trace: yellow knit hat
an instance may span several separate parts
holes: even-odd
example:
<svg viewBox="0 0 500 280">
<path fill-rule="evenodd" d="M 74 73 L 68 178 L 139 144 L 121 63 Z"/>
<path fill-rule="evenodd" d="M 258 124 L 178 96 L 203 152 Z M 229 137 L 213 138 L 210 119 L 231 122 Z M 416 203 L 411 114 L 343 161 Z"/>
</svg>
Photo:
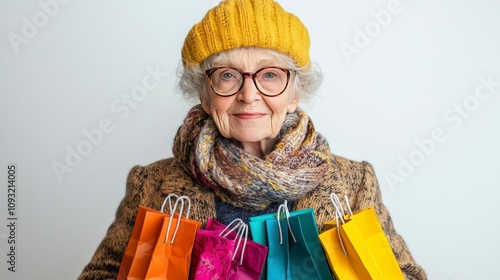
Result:
<svg viewBox="0 0 500 280">
<path fill-rule="evenodd" d="M 299 67 L 307 66 L 310 62 L 309 52 L 310 40 L 308 31 L 299 18 L 292 14 L 287 12 L 277 3 L 273 0 L 224 0 L 219 5 L 208 11 L 204 18 L 190 30 L 184 42 L 182 52 L 183 64 L 190 63 L 198 64 L 210 56 L 219 52 L 241 47 L 259 47 L 272 49 L 283 53 L 291 57 Z"/>
</svg>

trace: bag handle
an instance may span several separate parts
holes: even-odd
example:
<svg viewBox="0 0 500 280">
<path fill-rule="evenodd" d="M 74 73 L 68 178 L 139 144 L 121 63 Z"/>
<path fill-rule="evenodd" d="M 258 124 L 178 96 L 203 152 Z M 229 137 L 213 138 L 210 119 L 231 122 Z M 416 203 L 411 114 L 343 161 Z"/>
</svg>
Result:
<svg viewBox="0 0 500 280">
<path fill-rule="evenodd" d="M 337 222 L 339 217 L 342 222 L 342 224 L 345 224 L 345 221 L 343 217 L 345 216 L 345 212 L 342 206 L 338 197 L 335 193 L 331 193 L 330 195 L 330 199 L 335 210 L 336 220 Z"/>
<path fill-rule="evenodd" d="M 247 243 L 248 237 L 248 225 L 244 223 L 240 223 L 240 227 L 238 229 L 237 236 L 239 237 L 238 240 L 235 250 L 233 254 L 232 260 L 234 261 L 235 258 L 237 253 L 242 239 L 244 239 L 240 259 L 239 266 L 241 266 L 243 262 L 244 254 Z"/>
<path fill-rule="evenodd" d="M 295 243 L 297 242 L 297 241 L 293 232 L 291 228 L 290 221 L 289 222 L 290 214 L 287 205 L 287 200 L 285 200 L 285 202 L 278 207 L 278 211 L 276 216 L 280 235 L 280 245 L 284 244 L 283 243 L 283 235 L 281 226 L 280 221 L 279 223 L 281 213 L 284 211 L 287 222 L 289 230 L 290 233 Z"/>
<path fill-rule="evenodd" d="M 339 198 L 338 197 L 335 193 L 331 193 L 330 195 L 330 199 L 335 209 L 335 219 L 337 224 L 336 228 L 340 243 L 343 251 L 345 255 L 348 255 L 344 245 L 342 239 L 340 232 L 340 228 L 339 221 L 343 224 L 345 224 L 345 218 L 344 220 L 345 212 Z M 348 210 L 349 215 L 352 217 L 353 215 L 347 195 L 344 195 L 344 197 Z"/>
<path fill-rule="evenodd" d="M 339 217 L 342 222 L 342 224 L 345 224 L 344 216 L 346 215 L 345 211 L 338 197 L 335 193 L 331 193 L 330 195 L 330 199 L 335 209 L 336 213 Z M 344 195 L 344 199 L 346 203 L 349 215 L 352 216 L 353 216 L 353 214 L 350 205 L 347 195 Z"/>
<path fill-rule="evenodd" d="M 344 199 L 346 203 L 348 210 L 349 214 L 352 218 L 353 215 L 353 212 L 352 212 L 349 200 L 347 194 L 345 194 L 344 197 Z"/>
<path fill-rule="evenodd" d="M 239 266 L 241 266 L 243 262 L 244 252 L 247 244 L 248 236 L 248 225 L 244 223 L 241 219 L 237 218 L 232 221 L 223 229 L 219 235 L 225 238 L 232 232 L 236 230 L 236 234 L 237 236 L 235 240 L 237 239 L 238 240 L 232 258 L 233 262 L 235 258 L 244 235 L 244 242 L 240 259 Z M 236 225 L 232 225 L 235 224 L 236 222 Z"/>
<path fill-rule="evenodd" d="M 179 201 L 181 202 L 181 206 L 178 219 L 177 220 L 177 224 L 171 240 L 169 245 L 172 245 L 174 241 L 180 226 L 181 219 L 183 218 L 184 208 L 184 201 L 187 201 L 188 206 L 187 208 L 187 212 L 185 216 L 186 220 L 187 218 L 188 220 L 190 211 L 191 203 L 189 197 L 185 196 L 181 196 L 177 198 L 172 210 L 171 213 L 164 243 L 167 243 L 168 237 L 170 230 L 172 222 L 173 217 L 177 209 L 177 208 Z"/>
<path fill-rule="evenodd" d="M 220 232 L 219 236 L 221 236 L 225 238 L 232 232 L 240 228 L 243 223 L 244 225 L 244 223 L 241 219 L 237 218 L 232 221 Z M 236 223 L 236 225 L 232 225 L 235 223 Z"/>
<path fill-rule="evenodd" d="M 170 215 L 174 215 L 173 214 L 172 197 L 175 197 L 177 201 L 178 197 L 179 198 L 176 194 L 172 193 L 170 193 L 164 200 L 164 201 L 161 207 L 161 212 L 164 212 L 164 208 L 168 200 L 169 203 Z"/>
</svg>

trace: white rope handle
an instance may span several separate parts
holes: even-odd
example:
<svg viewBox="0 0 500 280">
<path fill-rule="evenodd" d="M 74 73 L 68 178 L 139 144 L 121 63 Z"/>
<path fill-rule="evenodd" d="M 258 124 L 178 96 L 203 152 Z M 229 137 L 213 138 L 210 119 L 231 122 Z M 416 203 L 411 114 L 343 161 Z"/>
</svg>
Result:
<svg viewBox="0 0 500 280">
<path fill-rule="evenodd" d="M 290 216 L 289 211 L 287 205 L 287 201 L 285 200 L 284 204 L 282 204 L 278 207 L 278 211 L 276 216 L 277 218 L 278 227 L 280 236 L 280 245 L 284 244 L 283 243 L 283 235 L 281 226 L 280 221 L 280 217 L 282 210 L 285 214 L 285 215 L 288 225 L 289 231 L 295 243 L 297 242 L 297 241 L 293 232 L 291 228 L 290 222 L 289 220 Z"/>
<path fill-rule="evenodd" d="M 340 219 L 343 225 L 344 223 L 345 225 L 344 215 L 345 217 L 345 212 L 341 203 L 338 197 L 335 193 L 331 193 L 330 195 L 330 199 L 335 209 L 336 214 Z"/>
<path fill-rule="evenodd" d="M 346 256 L 348 255 L 342 240 L 341 234 L 340 232 L 340 228 L 338 224 L 339 220 L 338 212 L 336 212 L 335 215 L 337 224 L 336 229 L 341 246 L 343 251 Z"/>
<path fill-rule="evenodd" d="M 281 246 L 283 242 L 283 235 L 280 222 L 280 217 L 282 209 L 284 206 L 284 204 L 280 204 L 279 208 L 278 206 L 278 211 L 276 217 L 277 222 L 279 231 L 280 243 Z"/>
<path fill-rule="evenodd" d="M 243 258 L 245 249 L 247 244 L 248 236 L 248 225 L 244 223 L 241 219 L 237 218 L 232 221 L 223 229 L 219 235 L 225 238 L 232 232 L 236 230 L 236 236 L 235 240 L 237 243 L 235 249 L 233 253 L 232 260 L 234 261 L 235 258 L 244 235 L 244 243 L 242 249 L 242 251 L 239 264 L 241 266 L 243 262 Z"/>
<path fill-rule="evenodd" d="M 241 219 L 237 218 L 232 221 L 220 232 L 219 236 L 226 238 L 229 234 L 237 229 L 239 229 L 244 222 Z M 236 222 L 236 225 L 232 225 L 235 224 Z"/>
<path fill-rule="evenodd" d="M 164 243 L 166 243 L 168 239 L 168 236 L 170 231 L 171 225 L 175 212 L 176 212 L 179 201 L 181 202 L 181 206 L 179 214 L 175 231 L 174 231 L 170 245 L 172 245 L 174 241 L 178 231 L 184 210 L 184 201 L 187 201 L 188 206 L 187 213 L 185 216 L 187 219 L 189 216 L 191 204 L 189 197 L 185 196 L 181 196 L 177 198 L 177 199 L 172 210 L 171 215 L 167 229 L 166 237 Z"/>
<path fill-rule="evenodd" d="M 239 266 L 241 266 L 243 262 L 244 254 L 246 248 L 248 237 L 248 225 L 242 222 L 243 223 L 239 223 L 239 227 L 237 233 L 237 237 L 238 239 L 237 244 L 232 258 L 233 262 L 235 258 L 242 240 L 244 238 L 240 259 Z"/>
<path fill-rule="evenodd" d="M 176 194 L 172 193 L 170 193 L 165 199 L 161 207 L 161 212 L 164 212 L 164 208 L 168 200 L 169 203 L 170 215 L 173 215 L 173 210 L 171 197 L 175 197 L 177 201 L 178 197 Z"/>
<path fill-rule="evenodd" d="M 341 246 L 343 251 L 345 255 L 348 255 L 344 245 L 342 239 L 340 231 L 340 227 L 339 220 L 342 224 L 346 224 L 344 219 L 345 213 L 340 201 L 338 197 L 335 193 L 331 193 L 330 195 L 330 199 L 335 209 L 336 230 L 338 235 Z M 352 216 L 352 214 L 348 200 L 347 195 L 344 196 L 344 197 L 348 206 L 348 210 L 351 216 Z"/>
<path fill-rule="evenodd" d="M 347 194 L 345 194 L 344 197 L 348 210 L 349 213 L 351 217 L 353 216 L 353 212 L 352 212 L 351 208 Z"/>
</svg>

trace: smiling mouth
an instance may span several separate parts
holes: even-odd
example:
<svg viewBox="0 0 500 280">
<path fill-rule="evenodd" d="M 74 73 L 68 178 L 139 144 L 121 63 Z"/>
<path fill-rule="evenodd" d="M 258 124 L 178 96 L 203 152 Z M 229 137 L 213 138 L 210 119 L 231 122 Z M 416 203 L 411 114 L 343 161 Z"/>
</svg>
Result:
<svg viewBox="0 0 500 280">
<path fill-rule="evenodd" d="M 260 118 L 266 115 L 262 113 L 241 113 L 239 114 L 235 114 L 233 115 L 241 119 L 255 119 Z"/>
</svg>

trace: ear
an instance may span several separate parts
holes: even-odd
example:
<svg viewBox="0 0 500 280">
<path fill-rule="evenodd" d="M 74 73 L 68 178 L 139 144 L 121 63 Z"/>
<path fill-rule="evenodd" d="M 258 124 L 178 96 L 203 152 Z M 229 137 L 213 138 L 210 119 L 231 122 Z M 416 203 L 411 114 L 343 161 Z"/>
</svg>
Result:
<svg viewBox="0 0 500 280">
<path fill-rule="evenodd" d="M 205 101 L 203 100 L 205 99 L 200 98 L 200 100 L 203 110 L 209 115 L 211 114 L 210 109 L 210 107 L 209 102 Z"/>
<path fill-rule="evenodd" d="M 199 95 L 199 99 L 201 104 L 204 111 L 209 115 L 211 114 L 210 109 L 210 98 L 208 93 L 209 87 L 208 89 L 206 84 L 205 87 L 205 92 L 200 93 Z"/>
<path fill-rule="evenodd" d="M 295 112 L 296 108 L 297 109 L 299 102 L 299 100 L 297 96 L 296 96 L 288 103 L 287 108 L 287 113 L 291 113 Z"/>
</svg>

